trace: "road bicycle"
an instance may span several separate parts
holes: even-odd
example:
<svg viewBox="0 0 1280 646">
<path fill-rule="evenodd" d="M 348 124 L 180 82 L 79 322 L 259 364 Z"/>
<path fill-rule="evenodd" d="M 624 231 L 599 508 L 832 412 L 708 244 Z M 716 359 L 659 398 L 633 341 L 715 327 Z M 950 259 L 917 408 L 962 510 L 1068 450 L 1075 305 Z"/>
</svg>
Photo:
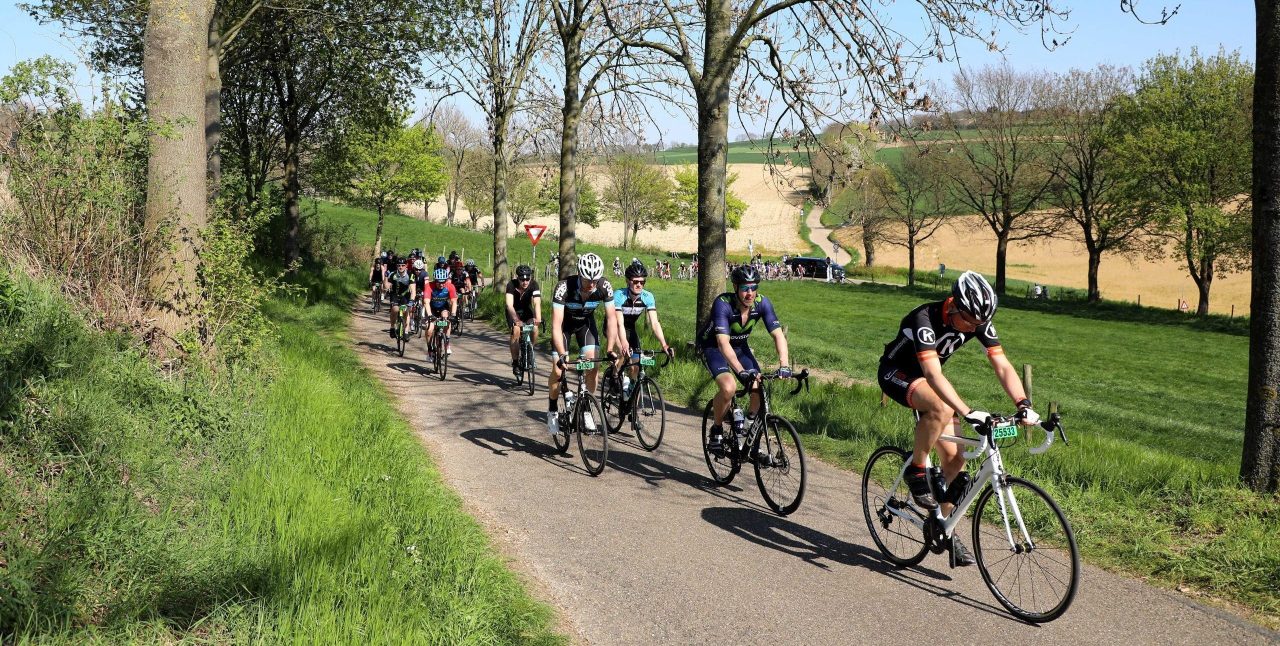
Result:
<svg viewBox="0 0 1280 646">
<path fill-rule="evenodd" d="M 665 403 L 657 382 L 646 374 L 646 368 L 657 367 L 656 355 L 663 356 L 661 367 L 665 367 L 671 360 L 665 353 L 641 350 L 630 354 L 627 360 L 616 363 L 613 370 L 602 376 L 600 384 L 600 400 L 605 422 L 611 433 L 620 432 L 624 421 L 628 421 L 641 446 L 650 452 L 660 447 L 665 431 Z M 639 370 L 633 380 L 629 373 L 632 366 L 638 366 Z M 631 381 L 624 386 L 624 376 Z"/>
<path fill-rule="evenodd" d="M 795 394 L 808 385 L 808 370 L 788 377 L 781 376 L 776 372 L 759 375 L 752 383 L 737 391 L 726 410 L 726 425 L 722 447 L 714 450 L 709 446 L 714 418 L 713 406 L 714 398 L 707 402 L 702 419 L 702 437 L 704 456 L 713 481 L 719 485 L 727 485 L 733 480 L 743 464 L 749 462 L 754 466 L 757 484 L 765 501 L 774 512 L 784 516 L 794 512 L 802 501 L 806 481 L 804 453 L 798 432 L 790 421 L 771 413 L 770 401 L 773 381 L 792 377 L 798 381 L 791 394 Z M 739 399 L 753 392 L 760 393 L 760 408 L 754 416 L 746 416 L 739 405 Z M 742 415 L 740 428 L 735 420 Z"/>
<path fill-rule="evenodd" d="M 888 561 L 900 567 L 915 566 L 931 551 L 937 554 L 950 550 L 954 530 L 976 499 L 972 526 L 972 547 L 983 581 L 1002 606 L 1023 621 L 1041 623 L 1057 619 L 1069 608 L 1078 588 L 1081 564 L 1072 528 L 1053 498 L 1035 483 L 1006 473 L 1000 445 L 1017 441 L 1020 416 L 993 416 L 990 422 L 976 430 L 979 438 L 943 435 L 938 439 L 976 448 L 963 454 L 966 460 L 981 458 L 981 467 L 973 477 L 962 471 L 947 489 L 938 469 L 929 469 L 937 501 L 955 505 L 945 516 L 940 507 L 929 512 L 915 504 L 903 477 L 911 453 L 895 446 L 883 446 L 872 453 L 864 470 L 862 488 L 864 516 L 874 542 Z M 1048 435 L 1042 445 L 1029 449 L 1030 454 L 1047 452 L 1057 435 L 1068 442 L 1056 410 L 1039 425 Z M 950 565 L 955 566 L 953 551 Z"/>
<path fill-rule="evenodd" d="M 473 321 L 477 305 L 477 293 L 479 288 L 476 288 L 469 292 L 464 305 L 460 313 L 463 319 L 467 321 Z"/>
<path fill-rule="evenodd" d="M 458 315 L 453 317 L 452 322 L 454 332 L 461 334 L 463 330 L 463 325 L 464 323 L 462 314 L 464 314 L 467 306 L 465 303 L 471 299 L 465 294 L 460 294 L 459 298 L 463 300 L 459 307 Z"/>
<path fill-rule="evenodd" d="M 517 366 L 514 370 L 518 385 L 525 385 L 528 395 L 533 395 L 535 390 L 535 350 L 532 341 L 532 336 L 535 326 L 531 324 L 523 324 L 521 328 L 521 337 L 519 355 Z"/>
<path fill-rule="evenodd" d="M 428 358 L 433 362 L 433 371 L 441 381 L 445 380 L 448 367 L 448 353 L 450 341 L 447 335 L 451 319 L 431 316 L 427 320 L 427 324 L 435 326 L 435 331 L 428 343 Z"/>
<path fill-rule="evenodd" d="M 372 303 L 371 308 L 371 312 L 375 314 L 378 312 L 382 304 L 383 298 L 383 293 L 381 283 L 377 282 L 373 287 L 371 298 Z"/>
<path fill-rule="evenodd" d="M 559 412 L 559 431 L 554 438 L 555 447 L 562 455 L 568 451 L 570 433 L 576 433 L 580 454 L 585 470 L 594 477 L 603 471 L 608 457 L 608 430 L 599 402 L 587 387 L 584 373 L 596 368 L 601 364 L 612 363 L 614 358 L 592 360 L 582 359 L 573 363 L 566 363 L 560 377 L 561 406 Z M 567 372 L 574 370 L 578 376 L 576 390 L 567 389 Z"/>
<path fill-rule="evenodd" d="M 409 332 L 409 320 L 412 310 L 412 302 L 407 302 L 394 306 L 398 308 L 398 313 L 396 317 L 395 329 L 396 349 L 399 356 L 403 357 L 406 348 L 411 335 Z"/>
</svg>

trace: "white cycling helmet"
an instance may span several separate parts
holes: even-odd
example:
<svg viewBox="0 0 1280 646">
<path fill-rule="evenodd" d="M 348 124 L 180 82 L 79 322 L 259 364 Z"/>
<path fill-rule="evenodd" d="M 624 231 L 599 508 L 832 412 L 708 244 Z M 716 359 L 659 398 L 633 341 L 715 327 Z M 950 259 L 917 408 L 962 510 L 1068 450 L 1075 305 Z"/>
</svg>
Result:
<svg viewBox="0 0 1280 646">
<path fill-rule="evenodd" d="M 425 265 L 421 259 L 414 260 L 414 268 L 419 271 L 423 270 Z"/>
<path fill-rule="evenodd" d="M 579 258 L 578 265 L 578 272 L 581 277 L 588 280 L 597 280 L 602 278 L 604 268 L 603 263 L 600 257 L 593 253 L 587 253 Z"/>
<path fill-rule="evenodd" d="M 448 280 L 450 275 L 450 271 L 444 268 L 439 268 L 434 271 L 434 277 L 435 281 L 439 282 L 443 282 Z"/>
<path fill-rule="evenodd" d="M 958 309 L 984 322 L 992 320 L 997 308 L 997 296 L 991 286 L 982 275 L 972 271 L 966 271 L 958 277 L 952 289 L 952 296 Z"/>
</svg>

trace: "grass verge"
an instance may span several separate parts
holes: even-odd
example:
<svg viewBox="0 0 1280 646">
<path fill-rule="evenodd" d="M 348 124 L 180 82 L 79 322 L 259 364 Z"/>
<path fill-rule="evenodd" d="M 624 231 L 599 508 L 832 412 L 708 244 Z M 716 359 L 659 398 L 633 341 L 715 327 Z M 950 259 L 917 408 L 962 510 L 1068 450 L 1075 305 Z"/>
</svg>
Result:
<svg viewBox="0 0 1280 646">
<path fill-rule="evenodd" d="M 123 338 L 88 331 L 60 299 L 35 284 L 8 281 L 21 305 L 0 307 L 0 518 L 0 641 L 54 643 L 256 642 L 377 643 L 558 643 L 548 609 L 530 598 L 441 479 L 385 393 L 357 361 L 345 332 L 350 299 L 362 282 L 359 271 L 317 273 L 300 295 L 271 302 L 268 313 L 279 327 L 279 343 L 239 376 L 195 367 L 180 375 L 164 376 Z"/>
</svg>

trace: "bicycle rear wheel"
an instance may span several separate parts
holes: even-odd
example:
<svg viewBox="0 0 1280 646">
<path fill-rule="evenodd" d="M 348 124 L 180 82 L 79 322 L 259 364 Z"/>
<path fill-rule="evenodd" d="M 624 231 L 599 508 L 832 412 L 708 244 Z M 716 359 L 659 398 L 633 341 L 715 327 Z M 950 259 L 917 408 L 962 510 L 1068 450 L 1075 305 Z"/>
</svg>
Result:
<svg viewBox="0 0 1280 646">
<path fill-rule="evenodd" d="M 603 422 L 599 404 L 593 395 L 585 391 L 580 397 L 575 410 L 575 427 L 577 432 L 580 455 L 585 468 L 590 475 L 595 476 L 602 472 L 606 464 L 608 453 L 608 428 Z"/>
<path fill-rule="evenodd" d="M 407 343 L 405 336 L 404 321 L 404 317 L 400 316 L 397 320 L 396 329 L 396 333 L 397 351 L 399 356 L 403 358 Z"/>
<path fill-rule="evenodd" d="M 712 452 L 708 447 L 713 419 L 713 399 L 707 402 L 702 419 L 702 441 L 704 453 L 704 457 L 713 481 L 720 485 L 726 485 L 730 483 L 739 471 L 741 464 L 734 456 L 731 446 L 734 441 L 730 434 L 725 436 L 724 446 L 719 454 Z"/>
<path fill-rule="evenodd" d="M 804 454 L 798 432 L 789 421 L 774 415 L 765 417 L 763 431 L 757 435 L 752 450 L 752 455 L 757 483 L 763 497 L 770 508 L 780 515 L 785 516 L 795 511 L 802 502 L 806 480 Z"/>
<path fill-rule="evenodd" d="M 923 560 L 927 552 L 924 529 L 925 519 L 920 510 L 912 505 L 910 493 L 902 476 L 910 454 L 894 446 L 883 446 L 872 453 L 864 470 L 862 484 L 862 507 L 869 532 L 877 546 L 888 561 L 900 567 L 914 566 Z M 894 511 L 911 515 L 910 520 L 894 513 Z"/>
<path fill-rule="evenodd" d="M 990 486 L 978 498 L 973 520 L 973 547 L 978 567 L 986 584 L 995 597 L 1010 613 L 1026 621 L 1039 623 L 1051 621 L 1061 616 L 1072 603 L 1078 587 L 1080 572 L 1080 560 L 1074 535 L 1069 523 L 1053 499 L 1039 485 L 1008 475 L 1002 496 L 998 497 Z M 1019 515 L 1027 531 L 1024 537 L 1017 521 Z M 1014 541 L 1011 546 L 1006 530 L 1006 520 Z"/>
<path fill-rule="evenodd" d="M 644 375 L 638 385 L 632 409 L 629 414 L 632 428 L 641 446 L 649 451 L 656 450 L 660 445 L 665 432 L 665 403 L 658 384 Z"/>
<path fill-rule="evenodd" d="M 605 423 L 611 432 L 615 433 L 620 430 L 623 422 L 622 411 L 625 405 L 619 377 L 606 373 L 600 376 L 599 392 L 600 390 L 599 400 Z"/>
</svg>

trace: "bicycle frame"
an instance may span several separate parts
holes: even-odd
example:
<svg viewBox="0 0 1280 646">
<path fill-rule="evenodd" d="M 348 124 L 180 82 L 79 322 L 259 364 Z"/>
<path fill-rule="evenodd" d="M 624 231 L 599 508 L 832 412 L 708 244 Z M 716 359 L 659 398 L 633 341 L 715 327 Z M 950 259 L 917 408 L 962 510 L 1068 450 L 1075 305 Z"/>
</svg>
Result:
<svg viewBox="0 0 1280 646">
<path fill-rule="evenodd" d="M 980 439 L 953 435 L 942 435 L 938 439 L 964 446 L 977 447 L 973 450 L 962 453 L 966 461 L 982 457 L 982 465 L 964 497 L 954 505 L 951 513 L 946 518 L 942 517 L 940 507 L 932 511 L 932 518 L 942 530 L 945 536 L 950 538 L 955 528 L 967 513 L 972 504 L 988 483 L 993 488 L 1003 520 L 1005 535 L 1012 549 L 1020 545 L 1034 550 L 1035 545 L 1028 532 L 1012 492 L 1006 489 L 1002 480 L 1006 473 L 998 444 L 987 433 L 981 435 Z M 886 511 L 901 518 L 923 530 L 927 522 L 913 502 L 909 502 L 908 507 L 903 509 L 886 506 Z M 1056 428 L 1046 428 L 1047 438 L 1042 445 L 1028 450 L 1033 454 L 1043 453 L 1052 445 Z M 1013 529 L 1009 521 L 1011 511 L 1024 542 L 1014 542 Z M 889 490 L 895 492 L 903 482 L 908 461 Z M 926 467 L 931 464 L 926 457 Z M 916 509 L 910 513 L 905 509 Z"/>
</svg>

